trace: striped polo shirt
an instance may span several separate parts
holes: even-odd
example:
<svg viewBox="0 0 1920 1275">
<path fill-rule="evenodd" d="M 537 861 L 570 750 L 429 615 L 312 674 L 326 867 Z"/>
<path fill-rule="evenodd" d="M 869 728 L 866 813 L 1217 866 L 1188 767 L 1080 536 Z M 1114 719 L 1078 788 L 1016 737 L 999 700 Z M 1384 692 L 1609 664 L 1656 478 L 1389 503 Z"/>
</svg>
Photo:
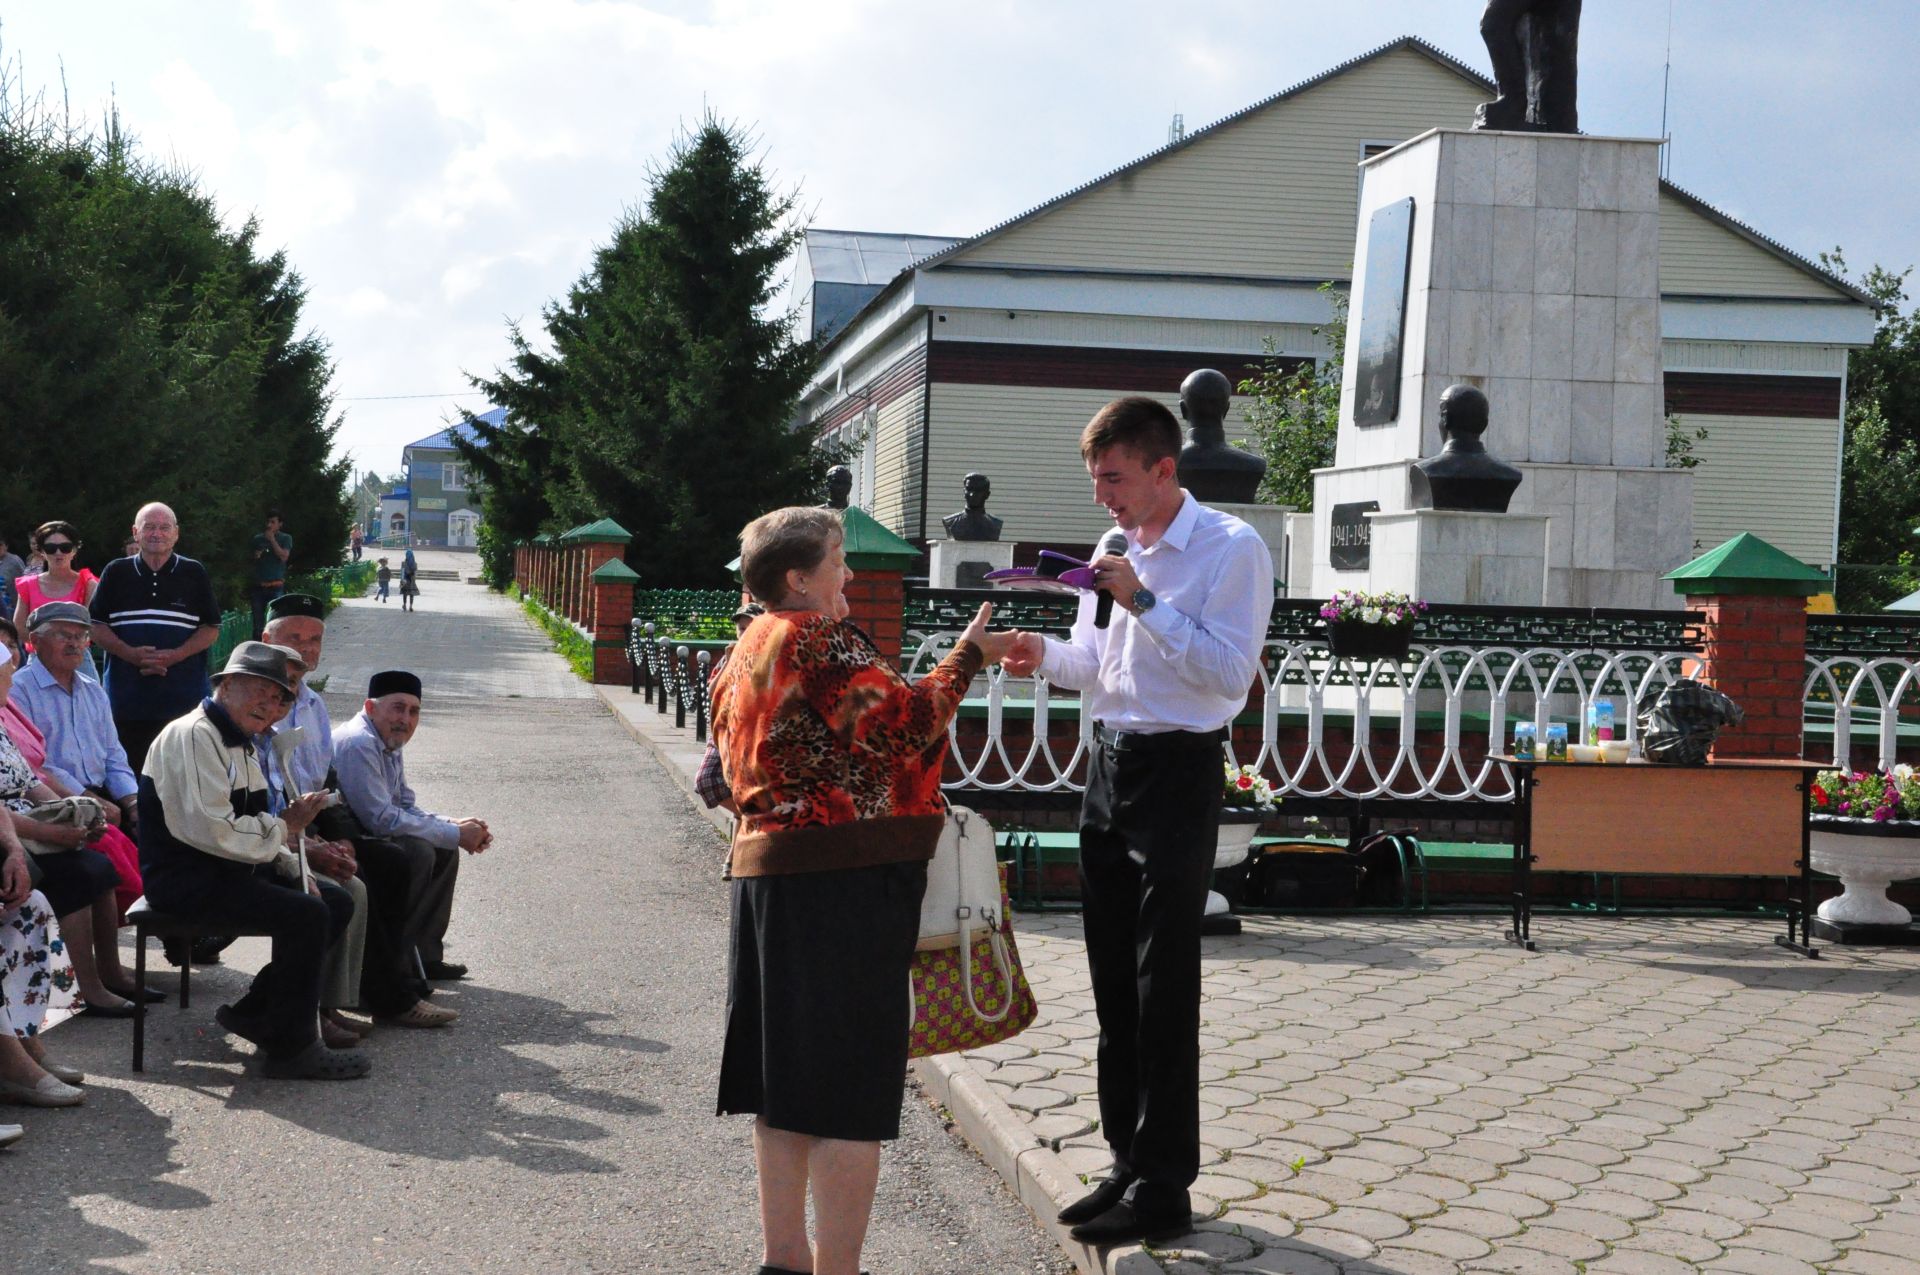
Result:
<svg viewBox="0 0 1920 1275">
<path fill-rule="evenodd" d="M 140 555 L 114 560 L 102 572 L 90 606 L 93 621 L 108 625 L 119 639 L 131 646 L 170 649 L 183 645 L 201 626 L 219 627 L 221 616 L 207 571 L 199 561 L 175 554 L 158 570 L 151 569 Z M 211 692 L 205 652 L 181 661 L 161 676 L 146 676 L 135 666 L 110 655 L 104 681 L 116 721 L 170 721 L 192 710 Z"/>
</svg>

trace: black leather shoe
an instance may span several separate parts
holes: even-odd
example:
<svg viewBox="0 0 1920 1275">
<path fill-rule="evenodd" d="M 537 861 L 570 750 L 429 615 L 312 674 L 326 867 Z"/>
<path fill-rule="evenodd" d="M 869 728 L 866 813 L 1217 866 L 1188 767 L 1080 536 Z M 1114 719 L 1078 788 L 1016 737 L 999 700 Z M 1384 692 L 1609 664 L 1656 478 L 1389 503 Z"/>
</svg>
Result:
<svg viewBox="0 0 1920 1275">
<path fill-rule="evenodd" d="M 424 963 L 424 972 L 429 981 L 456 981 L 466 978 L 469 968 L 462 964 L 440 961 Z"/>
<path fill-rule="evenodd" d="M 1072 1238 L 1090 1244 L 1109 1245 L 1133 1241 L 1170 1239 L 1187 1234 L 1192 1228 L 1191 1209 L 1137 1211 L 1135 1205 L 1123 1200 L 1093 1219 L 1072 1227 L 1070 1234 Z"/>
<path fill-rule="evenodd" d="M 1118 1203 L 1135 1180 L 1134 1174 L 1113 1172 L 1088 1194 L 1061 1209 L 1056 1216 L 1061 1223 L 1072 1225 L 1090 1221 L 1105 1213 Z"/>
<path fill-rule="evenodd" d="M 238 1011 L 231 1005 L 222 1005 L 216 1009 L 215 1016 L 217 1023 L 226 1031 L 264 1049 L 269 1038 L 269 1028 L 264 1020 Z"/>
<path fill-rule="evenodd" d="M 235 940 L 230 936 L 208 936 L 193 941 L 191 950 L 193 963 L 200 965 L 216 965 L 221 963 L 221 953 Z"/>
</svg>

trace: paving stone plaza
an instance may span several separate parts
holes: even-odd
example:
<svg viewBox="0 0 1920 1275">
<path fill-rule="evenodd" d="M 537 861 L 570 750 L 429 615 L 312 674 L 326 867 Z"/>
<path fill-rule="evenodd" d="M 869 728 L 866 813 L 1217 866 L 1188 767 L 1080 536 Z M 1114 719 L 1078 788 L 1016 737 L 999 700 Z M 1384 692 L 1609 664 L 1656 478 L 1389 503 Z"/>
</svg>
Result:
<svg viewBox="0 0 1920 1275">
<path fill-rule="evenodd" d="M 1713 918 L 1551 918 L 1537 955 L 1504 945 L 1494 916 L 1250 918 L 1241 937 L 1207 939 L 1203 1010 L 1203 1166 L 1193 1202 L 1213 1215 L 1192 1237 L 1162 1249 L 1107 1254 L 1110 1271 L 1382 1272 L 1412 1275 L 1469 1270 L 1524 1272 L 1909 1272 L 1920 1268 L 1920 1098 L 1920 966 L 1909 953 L 1828 947 L 1811 961 L 1773 945 L 1773 923 Z M 1017 1039 L 967 1056 L 1037 1141 L 1056 1147 L 1069 1170 L 1096 1175 L 1108 1164 L 1093 1093 L 1097 1033 L 1077 915 L 1020 915 L 1020 949 L 1040 1003 L 1040 1020 Z"/>
</svg>

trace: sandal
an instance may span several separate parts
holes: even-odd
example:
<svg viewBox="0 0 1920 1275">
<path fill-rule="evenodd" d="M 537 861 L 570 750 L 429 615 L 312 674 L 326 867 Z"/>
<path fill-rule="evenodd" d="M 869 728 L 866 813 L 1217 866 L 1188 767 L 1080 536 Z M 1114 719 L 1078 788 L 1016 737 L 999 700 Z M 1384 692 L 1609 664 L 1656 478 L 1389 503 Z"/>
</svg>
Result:
<svg viewBox="0 0 1920 1275">
<path fill-rule="evenodd" d="M 364 1037 L 373 1033 L 375 1025 L 371 1020 L 356 1018 L 339 1009 L 327 1009 L 322 1011 L 323 1018 L 342 1030 L 353 1033 L 357 1037 Z"/>
<path fill-rule="evenodd" d="M 298 1053 L 287 1057 L 265 1059 L 260 1073 L 267 1078 L 282 1079 L 342 1080 L 362 1078 L 371 1073 L 371 1059 L 359 1050 L 332 1050 L 316 1039 Z"/>
<path fill-rule="evenodd" d="M 382 1016 L 378 1021 L 395 1026 L 414 1028 L 438 1028 L 448 1026 L 458 1019 L 457 1011 L 441 1008 L 421 999 L 402 1013 Z"/>
<path fill-rule="evenodd" d="M 337 1025 L 323 1014 L 319 1022 L 320 1041 L 329 1049 L 338 1051 L 352 1049 L 360 1044 L 360 1036 Z"/>
</svg>

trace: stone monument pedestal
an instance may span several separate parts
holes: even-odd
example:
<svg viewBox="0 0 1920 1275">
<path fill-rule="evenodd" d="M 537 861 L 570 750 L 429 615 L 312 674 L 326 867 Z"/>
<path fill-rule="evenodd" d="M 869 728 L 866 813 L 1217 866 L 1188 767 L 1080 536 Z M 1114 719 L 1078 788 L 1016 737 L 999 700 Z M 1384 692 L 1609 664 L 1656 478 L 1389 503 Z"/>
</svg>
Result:
<svg viewBox="0 0 1920 1275">
<path fill-rule="evenodd" d="M 1550 521 L 1548 515 L 1419 509 L 1405 512 L 1370 514 L 1372 562 L 1364 588 L 1370 591 L 1395 590 L 1430 603 L 1530 606 L 1545 605 Z"/>
<path fill-rule="evenodd" d="M 989 588 L 983 577 L 989 572 L 1014 566 L 1015 543 L 1005 541 L 977 541 L 935 540 L 929 542 L 929 584 L 935 588 Z"/>
<path fill-rule="evenodd" d="M 1659 577 L 1693 556 L 1691 473 L 1664 467 L 1664 395 L 1660 345 L 1658 141 L 1576 135 L 1436 129 L 1364 162 L 1352 308 L 1335 464 L 1315 475 L 1313 547 L 1312 596 L 1369 585 L 1362 525 L 1411 508 L 1407 466 L 1440 450 L 1439 399 L 1449 385 L 1465 383 L 1481 390 L 1490 402 L 1486 448 L 1524 473 L 1508 510 L 1548 518 L 1545 602 L 1549 605 L 1647 608 L 1679 605 Z"/>
<path fill-rule="evenodd" d="M 1294 578 L 1289 571 L 1287 537 L 1288 522 L 1294 506 L 1255 503 L 1211 502 L 1211 507 L 1239 518 L 1254 528 L 1267 547 L 1273 566 L 1273 577 L 1283 585 Z M 1287 596 L 1287 589 L 1283 586 L 1279 591 L 1279 596 Z"/>
</svg>

